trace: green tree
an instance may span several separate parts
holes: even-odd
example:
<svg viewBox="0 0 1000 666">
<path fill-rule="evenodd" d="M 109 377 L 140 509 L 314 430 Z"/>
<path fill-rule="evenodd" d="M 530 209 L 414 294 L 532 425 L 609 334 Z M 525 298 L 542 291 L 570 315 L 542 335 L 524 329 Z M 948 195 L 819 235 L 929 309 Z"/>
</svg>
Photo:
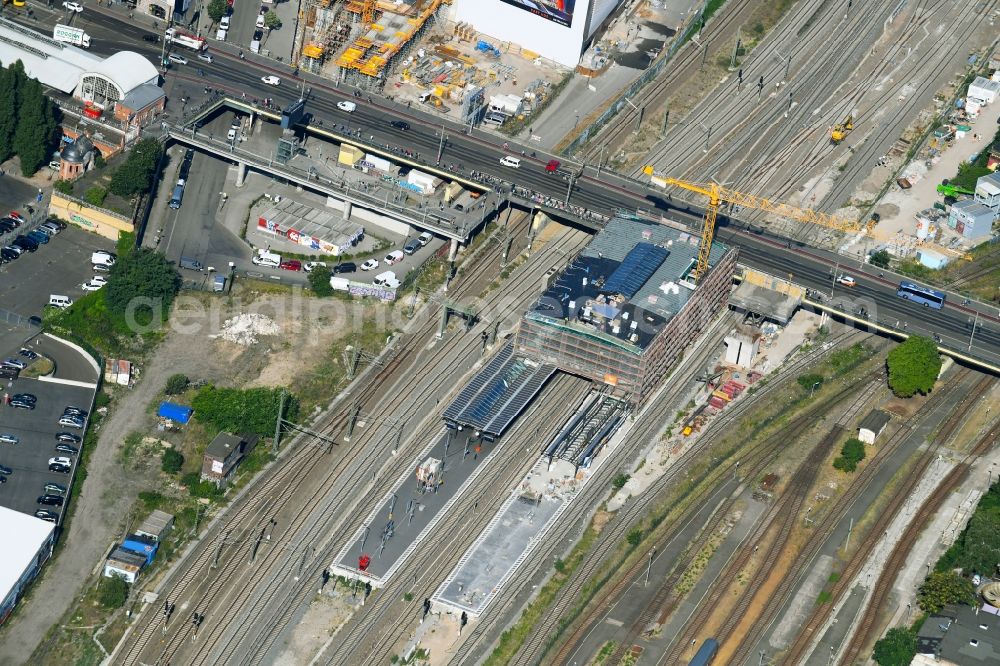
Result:
<svg viewBox="0 0 1000 666">
<path fill-rule="evenodd" d="M 311 289 L 317 296 L 326 297 L 333 295 L 334 291 L 330 284 L 331 271 L 328 267 L 317 266 L 308 274 L 308 281 Z"/>
<path fill-rule="evenodd" d="M 833 466 L 837 469 L 847 472 L 851 472 L 855 471 L 857 464 L 865 458 L 865 452 L 864 443 L 855 438 L 849 438 L 842 447 L 840 456 L 833 461 Z"/>
<path fill-rule="evenodd" d="M 875 644 L 872 658 L 881 666 L 907 666 L 916 655 L 917 647 L 916 633 L 912 629 L 905 627 L 897 627 L 889 630 L 884 637 Z"/>
<path fill-rule="evenodd" d="M 226 14 L 228 7 L 226 0 L 211 0 L 208 6 L 207 10 L 210 17 L 214 22 L 218 23 Z"/>
<path fill-rule="evenodd" d="M 274 11 L 268 11 L 264 16 L 264 21 L 265 27 L 271 30 L 275 30 L 281 27 L 282 23 L 281 20 Z"/>
<path fill-rule="evenodd" d="M 814 386 L 818 388 L 817 384 L 821 384 L 824 380 L 823 375 L 816 373 L 811 373 L 799 376 L 796 380 L 805 391 L 812 391 Z"/>
<path fill-rule="evenodd" d="M 918 393 L 926 394 L 931 391 L 940 371 L 941 360 L 933 340 L 923 336 L 912 336 L 889 352 L 887 361 L 889 386 L 896 396 L 904 398 L 911 397 Z"/>
<path fill-rule="evenodd" d="M 613 479 L 612 484 L 615 489 L 620 490 L 629 480 L 631 478 L 629 474 L 625 473 L 620 473 Z"/>
<path fill-rule="evenodd" d="M 974 603 L 976 596 L 975 589 L 970 580 L 952 571 L 940 572 L 936 571 L 927 576 L 918 591 L 918 602 L 921 609 L 929 613 L 938 613 L 945 605 L 958 603 L 965 604 Z"/>
<path fill-rule="evenodd" d="M 1000 482 L 996 482 L 981 498 L 974 513 L 962 534 L 946 555 L 952 555 L 951 566 L 960 566 L 967 573 L 988 573 L 993 571 L 1000 558 Z M 943 555 L 942 560 L 947 559 Z"/>
<path fill-rule="evenodd" d="M 66 180 L 59 179 L 61 180 L 56 180 L 53 186 L 55 190 L 63 194 L 69 195 L 73 195 L 74 189 L 73 182 Z"/>
<path fill-rule="evenodd" d="M 168 377 L 165 388 L 165 394 L 170 395 L 176 395 L 185 391 L 189 383 L 189 379 L 185 374 L 178 373 Z"/>
<path fill-rule="evenodd" d="M 107 190 L 99 186 L 94 186 L 89 188 L 88 188 L 84 194 L 84 200 L 94 206 L 102 206 L 107 195 Z"/>
<path fill-rule="evenodd" d="M 632 547 L 638 546 L 641 542 L 644 535 L 642 530 L 638 528 L 635 528 L 627 533 L 626 539 L 629 545 L 634 546 Z"/>
<path fill-rule="evenodd" d="M 107 286 L 103 289 L 106 305 L 112 312 L 120 314 L 132 313 L 147 316 L 158 310 L 161 316 L 165 316 L 180 286 L 180 277 L 175 267 L 162 255 L 149 248 L 140 248 L 120 257 L 109 273 Z"/>
<path fill-rule="evenodd" d="M 173 448 L 164 450 L 161 460 L 161 468 L 164 473 L 171 474 L 175 474 L 181 471 L 184 461 L 184 456 Z"/>
<path fill-rule="evenodd" d="M 129 585 L 125 578 L 119 575 L 115 575 L 101 580 L 99 592 L 99 602 L 104 608 L 111 609 L 119 608 L 124 605 L 128 598 L 129 590 Z"/>
<path fill-rule="evenodd" d="M 870 264 L 879 268 L 888 268 L 890 264 L 891 256 L 887 250 L 880 250 L 869 254 L 869 261 Z"/>
<path fill-rule="evenodd" d="M 0 162 L 5 161 L 13 155 L 14 151 L 13 141 L 17 123 L 17 77 L 15 70 L 19 67 L 23 70 L 22 62 L 18 61 L 9 67 L 0 69 Z"/>
<path fill-rule="evenodd" d="M 26 79 L 18 92 L 17 125 L 13 142 L 13 147 L 20 160 L 22 175 L 31 177 L 46 162 L 51 149 L 57 125 L 52 103 L 44 94 L 40 83 L 34 79 Z"/>
<path fill-rule="evenodd" d="M 158 140 L 151 138 L 139 140 L 129 154 L 126 160 L 115 172 L 109 185 L 109 190 L 116 195 L 127 198 L 149 190 L 152 185 L 155 172 L 162 153 L 162 146 Z"/>
</svg>

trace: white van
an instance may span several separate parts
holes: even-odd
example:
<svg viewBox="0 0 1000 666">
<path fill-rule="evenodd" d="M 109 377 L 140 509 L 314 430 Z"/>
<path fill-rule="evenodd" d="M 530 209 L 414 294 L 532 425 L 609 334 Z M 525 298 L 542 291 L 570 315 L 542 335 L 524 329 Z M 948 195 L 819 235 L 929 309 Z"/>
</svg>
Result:
<svg viewBox="0 0 1000 666">
<path fill-rule="evenodd" d="M 350 287 L 350 282 L 348 279 L 339 277 L 330 277 L 330 285 L 332 289 L 342 291 L 349 291 Z"/>
<path fill-rule="evenodd" d="M 66 296 L 62 295 L 54 295 L 54 294 L 50 296 L 48 304 L 51 306 L 57 307 L 61 309 L 70 307 L 73 303 L 72 299 Z"/>
<path fill-rule="evenodd" d="M 395 273 L 392 271 L 384 271 L 373 278 L 373 285 L 381 287 L 394 282 L 398 282 Z"/>
<path fill-rule="evenodd" d="M 500 164 L 504 166 L 515 168 L 519 168 L 520 164 L 520 159 L 512 156 L 505 156 L 500 159 Z"/>
<path fill-rule="evenodd" d="M 280 266 L 281 262 L 281 256 L 264 249 L 260 249 L 252 258 L 252 263 L 259 266 L 276 268 Z"/>
<path fill-rule="evenodd" d="M 100 265 L 109 267 L 114 265 L 116 261 L 116 255 L 105 251 L 95 251 L 92 254 L 91 264 L 96 265 Z"/>
<path fill-rule="evenodd" d="M 227 29 L 221 28 L 221 27 L 217 30 L 216 41 L 226 41 L 227 37 Z"/>
</svg>

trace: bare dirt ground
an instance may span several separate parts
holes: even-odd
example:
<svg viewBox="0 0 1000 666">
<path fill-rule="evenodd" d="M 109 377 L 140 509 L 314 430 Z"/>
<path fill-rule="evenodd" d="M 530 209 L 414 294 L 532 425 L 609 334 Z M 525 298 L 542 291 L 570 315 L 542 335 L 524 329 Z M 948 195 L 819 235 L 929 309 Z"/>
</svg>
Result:
<svg viewBox="0 0 1000 666">
<path fill-rule="evenodd" d="M 317 594 L 301 622 L 296 625 L 289 642 L 289 648 L 275 659 L 275 666 L 297 666 L 309 663 L 315 653 L 316 646 L 322 644 L 346 622 L 356 610 L 359 604 L 357 600 L 351 598 L 351 594 L 342 588 L 331 592 L 329 586 L 323 594 Z"/>
<path fill-rule="evenodd" d="M 166 378 L 176 372 L 221 386 L 263 386 L 286 385 L 310 369 L 328 363 L 331 355 L 341 356 L 336 346 L 349 337 L 364 341 L 353 326 L 381 312 L 383 325 L 393 325 L 383 306 L 314 298 L 247 286 L 224 298 L 184 293 L 178 299 L 168 334 L 141 371 L 140 379 L 132 389 L 115 387 L 109 416 L 101 426 L 97 446 L 89 461 L 87 479 L 75 500 L 74 517 L 58 557 L 47 565 L 26 599 L 5 626 L 0 643 L 0 664 L 43 663 L 65 663 L 66 651 L 94 650 L 89 632 L 57 630 L 46 636 L 51 626 L 59 622 L 81 592 L 93 585 L 95 568 L 124 528 L 141 490 L 167 490 L 157 459 L 144 465 L 121 459 L 120 449 L 129 433 L 155 434 L 155 412 L 150 406 L 161 398 Z M 242 345 L 216 337 L 227 319 L 242 312 L 260 312 L 273 320 L 280 329 L 279 335 L 260 337 L 254 344 Z M 330 399 L 335 389 L 332 383 L 314 382 L 309 386 L 313 400 Z M 344 369 L 331 367 L 326 375 L 334 381 Z M 44 649 L 33 655 L 45 636 Z M 141 450 L 157 450 L 155 445 Z M 143 518 L 132 514 L 133 521 Z"/>
</svg>

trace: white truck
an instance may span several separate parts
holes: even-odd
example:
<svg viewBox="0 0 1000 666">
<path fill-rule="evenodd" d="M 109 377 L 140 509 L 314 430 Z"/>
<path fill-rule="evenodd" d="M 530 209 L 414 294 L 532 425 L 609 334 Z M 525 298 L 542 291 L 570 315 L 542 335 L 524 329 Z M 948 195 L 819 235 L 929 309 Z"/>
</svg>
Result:
<svg viewBox="0 0 1000 666">
<path fill-rule="evenodd" d="M 183 32 L 172 27 L 165 30 L 164 37 L 165 41 L 169 43 L 174 43 L 199 52 L 206 50 L 208 46 L 206 40 Z"/>
<path fill-rule="evenodd" d="M 90 37 L 83 29 L 60 24 L 54 25 L 53 35 L 53 39 L 58 42 L 67 43 L 81 48 L 88 49 L 91 44 Z"/>
</svg>

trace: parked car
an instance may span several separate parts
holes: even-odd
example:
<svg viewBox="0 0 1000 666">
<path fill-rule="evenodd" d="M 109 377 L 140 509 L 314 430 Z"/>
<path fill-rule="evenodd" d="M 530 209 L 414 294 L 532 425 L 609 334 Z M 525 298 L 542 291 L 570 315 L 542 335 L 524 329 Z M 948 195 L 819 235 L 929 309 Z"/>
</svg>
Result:
<svg viewBox="0 0 1000 666">
<path fill-rule="evenodd" d="M 57 464 L 65 466 L 71 466 L 73 461 L 69 458 L 64 456 L 57 456 L 49 459 L 49 464 Z"/>
<path fill-rule="evenodd" d="M 20 400 L 25 402 L 29 402 L 33 404 L 37 403 L 37 398 L 34 394 L 28 393 L 19 393 L 12 396 L 12 400 Z"/>
<path fill-rule="evenodd" d="M 428 232 L 423 232 L 418 236 L 417 240 L 422 246 L 426 246 L 433 238 L 433 235 Z"/>
<path fill-rule="evenodd" d="M 63 431 L 55 434 L 55 439 L 60 442 L 74 444 L 79 444 L 81 441 L 81 437 L 75 434 Z"/>
<path fill-rule="evenodd" d="M 368 271 L 376 269 L 379 267 L 379 261 L 376 259 L 369 259 L 361 264 L 361 271 Z"/>
<path fill-rule="evenodd" d="M 68 444 L 59 443 L 55 446 L 55 450 L 70 455 L 76 455 L 79 453 L 79 449 Z"/>
<path fill-rule="evenodd" d="M 74 406 L 66 406 L 64 409 L 64 415 L 68 415 L 66 414 L 82 417 L 86 417 L 89 413 L 88 411 L 78 407 Z"/>
<path fill-rule="evenodd" d="M 20 409 L 31 410 L 35 410 L 35 404 L 33 403 L 12 399 L 9 403 L 11 407 Z"/>
<path fill-rule="evenodd" d="M 96 291 L 100 289 L 105 285 L 101 284 L 96 284 L 92 282 L 86 282 L 81 285 L 81 290 L 89 292 Z"/>
<path fill-rule="evenodd" d="M 306 262 L 302 265 L 302 269 L 306 272 L 312 272 L 316 268 L 321 267 L 325 268 L 328 265 L 324 262 L 316 262 L 310 261 Z"/>
<path fill-rule="evenodd" d="M 3 465 L 0 465 L 0 475 L 9 475 L 13 473 L 13 470 Z"/>
<path fill-rule="evenodd" d="M 72 416 L 67 415 L 59 418 L 58 424 L 65 427 L 69 427 L 78 429 L 82 429 L 84 426 L 84 422 L 82 419 Z"/>
<path fill-rule="evenodd" d="M 46 494 L 39 497 L 36 501 L 37 504 L 51 506 L 62 506 L 64 502 L 64 498 L 59 495 Z"/>
<path fill-rule="evenodd" d="M 405 257 L 404 253 L 398 250 L 390 253 L 384 257 L 384 261 L 385 261 L 387 265 L 393 265 L 398 263 L 402 261 Z"/>
<path fill-rule="evenodd" d="M 2 365 L 16 368 L 22 370 L 27 367 L 27 363 L 19 359 L 9 358 L 3 361 Z"/>
<path fill-rule="evenodd" d="M 419 249 L 424 246 L 415 238 L 409 240 L 404 246 L 403 253 L 407 255 L 412 255 Z"/>
<path fill-rule="evenodd" d="M 302 271 L 302 265 L 301 261 L 293 259 L 287 259 L 289 260 L 284 260 L 279 264 L 279 268 L 286 270 L 293 271 Z"/>
<path fill-rule="evenodd" d="M 23 356 L 28 359 L 33 360 L 39 358 L 39 354 L 30 349 L 26 348 L 19 349 L 19 355 Z"/>
<path fill-rule="evenodd" d="M 28 233 L 27 236 L 30 239 L 40 244 L 47 244 L 49 241 L 49 235 L 37 230 L 35 230 Z"/>
<path fill-rule="evenodd" d="M 343 262 L 334 266 L 333 271 L 331 271 L 335 274 L 356 272 L 358 268 L 356 264 L 352 262 Z"/>
<path fill-rule="evenodd" d="M 94 275 L 89 281 L 90 283 L 100 285 L 102 286 L 107 284 L 107 278 L 103 276 L 99 275 Z"/>
<path fill-rule="evenodd" d="M 0 443 L 6 444 L 10 444 L 15 445 L 19 443 L 19 438 L 12 434 L 8 433 L 0 433 Z"/>
<path fill-rule="evenodd" d="M 59 483 L 49 482 L 43 485 L 43 489 L 46 494 L 64 494 L 67 492 L 67 488 Z"/>
<path fill-rule="evenodd" d="M 35 517 L 39 518 L 48 522 L 57 523 L 58 521 L 59 514 L 55 512 L 48 510 L 39 509 L 34 513 Z"/>
<path fill-rule="evenodd" d="M 49 471 L 67 474 L 71 472 L 71 467 L 63 464 L 50 462 L 48 466 Z"/>
</svg>

